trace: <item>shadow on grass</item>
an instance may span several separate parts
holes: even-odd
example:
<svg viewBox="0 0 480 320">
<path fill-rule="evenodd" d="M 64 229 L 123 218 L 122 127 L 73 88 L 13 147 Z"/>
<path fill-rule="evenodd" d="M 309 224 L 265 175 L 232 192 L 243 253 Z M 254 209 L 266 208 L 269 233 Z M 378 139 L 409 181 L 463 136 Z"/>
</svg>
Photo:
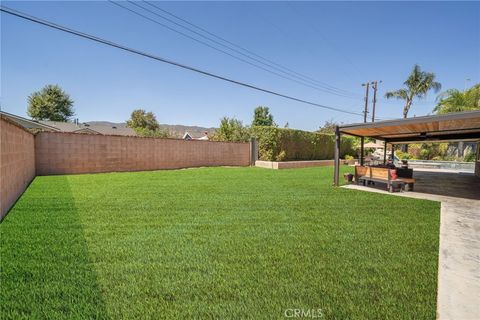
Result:
<svg viewBox="0 0 480 320">
<path fill-rule="evenodd" d="M 50 177 L 37 177 L 0 225 L 1 261 L 0 282 L 1 318 L 77 318 L 92 319 L 106 318 L 106 310 L 94 267 L 90 259 L 84 234 L 67 176 L 54 176 Z"/>
</svg>

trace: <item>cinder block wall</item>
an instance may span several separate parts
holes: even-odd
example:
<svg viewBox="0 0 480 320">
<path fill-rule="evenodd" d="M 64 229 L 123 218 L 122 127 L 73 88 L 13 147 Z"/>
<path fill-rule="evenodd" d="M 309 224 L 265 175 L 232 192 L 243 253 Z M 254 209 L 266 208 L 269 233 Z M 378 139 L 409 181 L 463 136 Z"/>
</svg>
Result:
<svg viewBox="0 0 480 320">
<path fill-rule="evenodd" d="M 35 176 L 35 164 L 34 135 L 22 128 L 0 116 L 0 219 L 4 217 L 7 212 L 24 191 Z"/>
<path fill-rule="evenodd" d="M 169 169 L 206 166 L 248 166 L 250 162 L 250 143 L 213 142 L 209 141 L 188 141 L 177 139 L 166 139 L 114 136 L 50 132 L 40 132 L 35 137 L 35 154 L 37 175 L 44 175 L 125 171 L 141 171 L 146 170 Z"/>
</svg>

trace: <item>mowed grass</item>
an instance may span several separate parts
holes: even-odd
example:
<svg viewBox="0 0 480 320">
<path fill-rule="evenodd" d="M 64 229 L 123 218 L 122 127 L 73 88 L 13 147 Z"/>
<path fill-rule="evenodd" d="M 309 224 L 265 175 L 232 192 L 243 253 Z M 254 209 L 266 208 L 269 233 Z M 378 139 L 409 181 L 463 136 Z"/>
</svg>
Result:
<svg viewBox="0 0 480 320">
<path fill-rule="evenodd" d="M 436 308 L 437 270 L 440 207 L 438 203 L 331 187 L 332 167 L 275 171 L 257 168 L 207 168 L 167 171 L 37 177 L 0 225 L 1 247 L 1 318 L 126 319 L 191 318 L 246 319 L 284 318 L 286 309 L 320 310 L 323 319 L 434 319 Z"/>
</svg>

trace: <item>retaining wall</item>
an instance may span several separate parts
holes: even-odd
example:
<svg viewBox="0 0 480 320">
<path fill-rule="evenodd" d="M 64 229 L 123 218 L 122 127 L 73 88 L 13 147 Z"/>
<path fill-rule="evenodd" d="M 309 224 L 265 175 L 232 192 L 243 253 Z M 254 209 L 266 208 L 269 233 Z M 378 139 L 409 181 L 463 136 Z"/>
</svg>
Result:
<svg viewBox="0 0 480 320">
<path fill-rule="evenodd" d="M 255 162 L 255 166 L 263 168 L 274 169 L 280 169 L 303 168 L 313 167 L 328 166 L 334 166 L 334 160 L 320 160 L 298 161 L 285 161 L 281 162 L 271 161 L 266 161 L 258 160 Z M 351 164 L 355 163 L 355 160 L 351 160 L 349 161 L 345 160 L 341 160 L 341 163 L 346 164 Z"/>
<path fill-rule="evenodd" d="M 132 171 L 140 171 L 164 169 L 172 169 L 207 166 L 250 166 L 250 143 L 219 142 L 192 140 L 147 138 L 118 136 L 49 132 L 40 132 L 35 137 L 35 154 L 37 175 L 44 175 Z"/>
<path fill-rule="evenodd" d="M 34 136 L 26 130 L 2 117 L 0 117 L 0 219 L 2 219 L 10 208 L 24 191 L 35 176 L 35 163 Z"/>
</svg>

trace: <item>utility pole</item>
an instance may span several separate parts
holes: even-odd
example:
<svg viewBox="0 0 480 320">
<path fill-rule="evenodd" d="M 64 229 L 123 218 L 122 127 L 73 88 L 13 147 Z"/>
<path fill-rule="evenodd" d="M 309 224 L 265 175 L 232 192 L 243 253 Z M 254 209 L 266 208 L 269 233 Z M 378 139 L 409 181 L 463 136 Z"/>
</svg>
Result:
<svg viewBox="0 0 480 320">
<path fill-rule="evenodd" d="M 368 104 L 368 99 L 370 82 L 367 82 L 361 85 L 366 87 L 365 98 L 364 121 L 365 124 L 367 122 Z M 360 156 L 360 165 L 363 166 L 364 164 L 364 137 L 361 137 Z"/>
<path fill-rule="evenodd" d="M 376 100 L 378 85 L 378 83 L 382 83 L 381 79 L 380 81 L 373 81 L 372 83 L 372 87 L 374 90 L 373 100 L 372 113 L 372 122 L 375 122 L 375 116 Z"/>
<path fill-rule="evenodd" d="M 368 122 L 367 121 L 368 106 L 368 102 L 369 90 L 370 82 L 368 82 L 361 85 L 366 87 L 365 98 L 365 102 L 364 115 L 364 123 Z"/>
</svg>

